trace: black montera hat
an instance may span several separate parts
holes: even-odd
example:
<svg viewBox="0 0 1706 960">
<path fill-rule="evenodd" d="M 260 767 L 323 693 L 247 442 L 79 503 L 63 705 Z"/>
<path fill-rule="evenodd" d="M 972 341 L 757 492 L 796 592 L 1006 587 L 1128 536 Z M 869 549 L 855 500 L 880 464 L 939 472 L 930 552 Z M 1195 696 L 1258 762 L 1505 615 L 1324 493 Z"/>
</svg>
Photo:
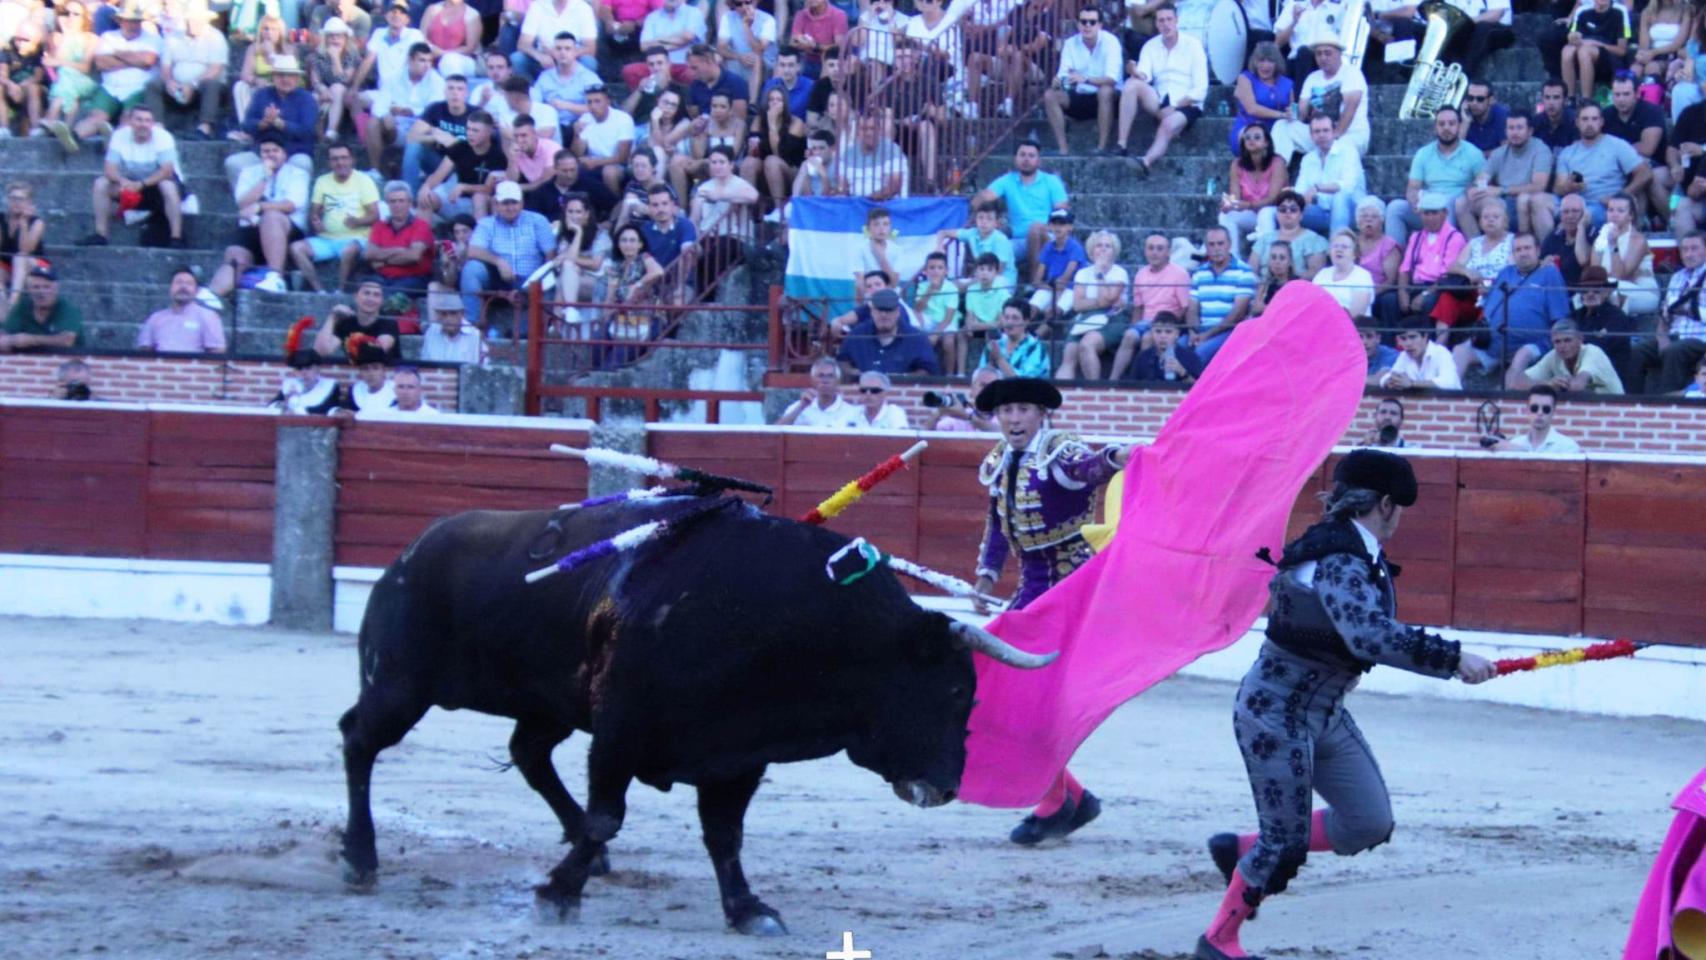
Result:
<svg viewBox="0 0 1706 960">
<path fill-rule="evenodd" d="M 1360 447 L 1343 457 L 1335 467 L 1333 478 L 1336 483 L 1370 490 L 1391 498 L 1397 505 L 1408 507 L 1416 502 L 1418 489 L 1414 471 L 1406 458 L 1388 452 Z"/>
<path fill-rule="evenodd" d="M 363 343 L 358 346 L 355 357 L 355 365 L 360 366 L 377 363 L 389 365 L 389 357 L 384 349 L 375 344 L 369 343 Z"/>
<path fill-rule="evenodd" d="M 305 348 L 296 350 L 289 354 L 287 361 L 288 367 L 292 369 L 303 369 L 317 366 L 320 361 L 320 356 L 315 350 Z"/>
<path fill-rule="evenodd" d="M 1063 402 L 1062 394 L 1051 382 L 1040 378 L 1009 378 L 997 380 L 985 386 L 977 396 L 976 406 L 979 411 L 986 413 L 992 412 L 999 406 L 1009 403 L 1031 403 L 1051 411 L 1059 408 Z"/>
</svg>

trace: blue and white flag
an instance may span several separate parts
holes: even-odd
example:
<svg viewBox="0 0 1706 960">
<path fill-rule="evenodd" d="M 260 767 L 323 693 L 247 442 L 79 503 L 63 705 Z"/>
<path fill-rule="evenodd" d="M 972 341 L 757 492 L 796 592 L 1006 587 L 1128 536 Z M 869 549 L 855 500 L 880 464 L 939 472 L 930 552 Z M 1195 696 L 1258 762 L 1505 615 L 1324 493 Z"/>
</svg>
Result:
<svg viewBox="0 0 1706 960">
<path fill-rule="evenodd" d="M 869 211 L 879 207 L 890 212 L 893 229 L 887 251 L 888 260 L 903 284 L 922 271 L 927 255 L 936 248 L 938 230 L 962 228 L 968 221 L 968 202 L 962 197 L 899 198 L 881 202 L 855 197 L 798 197 L 791 201 L 788 219 L 788 258 L 784 290 L 789 297 L 802 301 L 829 300 L 829 317 L 853 309 L 856 276 L 867 263 L 870 245 L 865 227 Z"/>
</svg>

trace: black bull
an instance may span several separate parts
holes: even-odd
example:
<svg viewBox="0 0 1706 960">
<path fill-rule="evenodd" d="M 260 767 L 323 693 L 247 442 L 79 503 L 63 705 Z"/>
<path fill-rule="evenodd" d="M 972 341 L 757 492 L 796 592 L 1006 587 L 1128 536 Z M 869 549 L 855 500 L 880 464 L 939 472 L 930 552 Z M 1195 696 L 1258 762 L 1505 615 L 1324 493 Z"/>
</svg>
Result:
<svg viewBox="0 0 1706 960">
<path fill-rule="evenodd" d="M 768 764 L 821 758 L 845 750 L 852 761 L 886 778 L 902 798 L 926 807 L 950 801 L 959 786 L 975 680 L 969 648 L 1019 667 L 1038 667 L 1052 658 L 1022 654 L 983 632 L 919 608 L 885 567 L 844 588 L 825 578 L 824 561 L 847 540 L 826 530 L 768 516 L 736 500 L 691 520 L 661 540 L 528 585 L 523 575 L 553 559 L 637 525 L 702 507 L 702 499 L 669 498 L 572 512 L 472 512 L 448 518 L 430 528 L 384 573 L 371 594 L 360 633 L 360 699 L 341 719 L 350 809 L 342 850 L 350 883 L 370 885 L 378 868 L 369 792 L 374 758 L 405 735 L 431 707 L 475 710 L 517 720 L 509 747 L 514 764 L 555 813 L 572 848 L 536 892 L 548 916 L 573 917 L 588 876 L 606 869 L 605 846 L 623 824 L 627 786 L 635 779 L 664 791 L 677 782 L 695 785 L 703 833 L 729 924 L 746 933 L 783 932 L 779 915 L 750 891 L 739 860 L 744 814 Z M 586 811 L 576 803 L 552 766 L 552 749 L 577 729 L 590 733 Z"/>
</svg>

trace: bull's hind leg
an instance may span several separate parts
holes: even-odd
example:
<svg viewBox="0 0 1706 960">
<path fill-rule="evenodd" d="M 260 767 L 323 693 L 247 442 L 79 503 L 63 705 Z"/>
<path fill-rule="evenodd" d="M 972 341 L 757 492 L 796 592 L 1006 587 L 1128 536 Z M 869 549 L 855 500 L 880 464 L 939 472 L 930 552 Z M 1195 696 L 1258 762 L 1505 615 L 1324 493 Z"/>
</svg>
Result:
<svg viewBox="0 0 1706 960">
<path fill-rule="evenodd" d="M 588 799 L 583 833 L 566 857 L 550 872 L 548 882 L 535 888 L 537 910 L 543 919 L 559 922 L 578 920 L 582 892 L 594 861 L 618 832 L 625 817 L 625 793 L 633 778 L 631 759 L 632 750 L 615 746 L 615 737 L 595 737 L 588 759 Z"/>
<path fill-rule="evenodd" d="M 704 841 L 717 877 L 723 907 L 729 925 L 744 935 L 783 935 L 788 932 L 778 913 L 750 891 L 740 860 L 746 810 L 765 772 L 761 767 L 754 772 L 729 781 L 701 784 L 698 789 L 698 805 Z"/>
<path fill-rule="evenodd" d="M 509 744 L 511 758 L 530 787 L 542 796 L 562 825 L 564 843 L 575 843 L 581 839 L 584 829 L 584 812 L 561 781 L 551 759 L 554 748 L 572 734 L 573 728 L 551 721 L 525 718 L 518 721 Z M 601 876 L 609 872 L 608 853 L 600 843 L 589 868 L 591 876 Z"/>
<path fill-rule="evenodd" d="M 377 754 L 400 741 L 430 708 L 430 704 L 393 688 L 382 694 L 377 686 L 368 686 L 355 705 L 340 718 L 349 798 L 349 814 L 342 844 L 345 882 L 361 889 L 371 886 L 376 876 L 377 858 L 370 802 L 371 773 Z"/>
</svg>

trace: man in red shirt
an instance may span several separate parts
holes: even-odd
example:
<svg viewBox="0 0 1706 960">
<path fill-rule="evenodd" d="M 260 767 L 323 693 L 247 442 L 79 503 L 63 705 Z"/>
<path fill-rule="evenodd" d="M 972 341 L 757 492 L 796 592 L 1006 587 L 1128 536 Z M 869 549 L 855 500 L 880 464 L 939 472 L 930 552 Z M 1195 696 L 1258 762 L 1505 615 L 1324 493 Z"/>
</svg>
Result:
<svg viewBox="0 0 1706 960">
<path fill-rule="evenodd" d="M 849 31 L 847 14 L 825 0 L 806 0 L 805 8 L 795 14 L 791 28 L 791 44 L 803 54 L 803 72 L 815 80 L 821 72 L 824 49 L 843 46 Z"/>
<path fill-rule="evenodd" d="M 385 185 L 383 197 L 388 214 L 371 227 L 369 242 L 362 255 L 367 265 L 379 275 L 386 294 L 398 292 L 421 292 L 427 289 L 433 274 L 435 239 L 430 226 L 424 218 L 415 216 L 412 207 L 413 195 L 404 181 L 391 181 Z"/>
</svg>

